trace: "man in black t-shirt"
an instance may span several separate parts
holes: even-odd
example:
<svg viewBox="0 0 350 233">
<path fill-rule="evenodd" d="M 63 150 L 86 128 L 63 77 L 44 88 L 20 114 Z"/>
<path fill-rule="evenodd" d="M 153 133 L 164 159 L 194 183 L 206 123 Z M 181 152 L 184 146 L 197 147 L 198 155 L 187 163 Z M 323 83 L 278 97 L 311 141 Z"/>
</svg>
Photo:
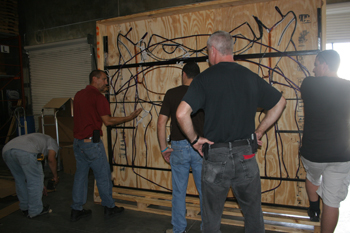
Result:
<svg viewBox="0 0 350 233">
<path fill-rule="evenodd" d="M 179 127 L 176 118 L 176 110 L 194 77 L 200 73 L 200 70 L 197 64 L 193 62 L 189 62 L 183 67 L 182 74 L 182 85 L 178 87 L 168 90 L 165 96 L 159 116 L 157 126 L 158 138 L 160 146 L 161 152 L 165 160 L 171 164 L 172 176 L 173 197 L 172 200 L 172 222 L 173 228 L 165 231 L 167 233 L 181 233 L 185 232 L 187 224 L 186 219 L 186 203 L 185 201 L 190 167 L 192 170 L 193 177 L 201 200 L 201 181 L 202 157 L 191 146 L 188 140 Z M 203 111 L 200 111 L 192 116 L 192 121 L 195 128 L 200 135 L 202 135 L 204 120 L 204 115 Z M 169 116 L 171 117 L 171 134 L 170 136 L 172 148 L 167 147 L 166 134 L 166 126 Z"/>
<path fill-rule="evenodd" d="M 257 75 L 246 68 L 234 62 L 233 57 L 233 41 L 230 33 L 219 31 L 212 34 L 208 40 L 207 45 L 209 56 L 209 61 L 212 66 L 197 76 L 190 86 L 178 108 L 176 115 L 181 128 L 191 142 L 192 146 L 204 156 L 202 174 L 202 184 L 203 210 L 202 214 L 203 224 L 203 233 L 219 233 L 222 213 L 227 194 L 231 186 L 244 215 L 245 223 L 245 232 L 256 233 L 264 233 L 264 223 L 261 205 L 261 188 L 259 168 L 254 156 L 257 148 L 257 143 L 261 145 L 261 138 L 265 131 L 279 118 L 285 106 L 286 101 L 278 91 Z M 204 137 L 202 137 L 196 132 L 190 119 L 190 115 L 198 110 L 203 109 L 205 114 Z M 255 115 L 258 107 L 266 109 L 267 113 L 257 129 L 255 129 Z"/>
<path fill-rule="evenodd" d="M 304 104 L 305 121 L 303 134 L 302 145 L 300 152 L 305 169 L 307 171 L 306 188 L 309 199 L 310 205 L 308 212 L 311 221 L 319 221 L 320 210 L 319 205 L 319 195 L 323 201 L 323 211 L 321 219 L 321 232 L 333 232 L 337 224 L 338 220 L 340 202 L 346 198 L 350 180 L 350 81 L 338 77 L 337 72 L 340 62 L 339 54 L 333 50 L 326 50 L 319 53 L 316 58 L 313 71 L 316 77 L 309 77 L 305 78 L 301 86 L 301 93 Z"/>
</svg>

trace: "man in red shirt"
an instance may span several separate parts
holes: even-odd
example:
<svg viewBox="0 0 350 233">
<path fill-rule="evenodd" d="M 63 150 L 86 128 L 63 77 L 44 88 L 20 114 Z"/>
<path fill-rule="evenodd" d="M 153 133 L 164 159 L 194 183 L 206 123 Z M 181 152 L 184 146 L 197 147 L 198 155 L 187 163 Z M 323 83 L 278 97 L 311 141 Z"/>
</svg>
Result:
<svg viewBox="0 0 350 233">
<path fill-rule="evenodd" d="M 88 186 L 88 174 L 90 167 L 93 171 L 100 196 L 102 201 L 101 203 L 104 208 L 104 213 L 106 218 L 113 216 L 118 213 L 122 212 L 125 208 L 116 206 L 112 196 L 112 185 L 110 169 L 103 143 L 100 139 L 102 133 L 101 128 L 103 123 L 107 126 L 120 124 L 132 120 L 139 115 L 141 109 L 136 110 L 128 116 L 124 117 L 111 117 L 109 103 L 105 97 L 100 93 L 106 89 L 107 81 L 107 77 L 106 73 L 100 70 L 95 70 L 90 73 L 89 79 L 90 83 L 84 90 L 78 91 L 74 98 L 74 150 L 76 161 L 76 165 L 77 169 L 75 174 L 72 194 L 73 200 L 71 215 L 71 221 L 76 221 L 83 217 L 91 215 L 91 210 L 84 210 L 82 206 L 86 203 Z"/>
</svg>

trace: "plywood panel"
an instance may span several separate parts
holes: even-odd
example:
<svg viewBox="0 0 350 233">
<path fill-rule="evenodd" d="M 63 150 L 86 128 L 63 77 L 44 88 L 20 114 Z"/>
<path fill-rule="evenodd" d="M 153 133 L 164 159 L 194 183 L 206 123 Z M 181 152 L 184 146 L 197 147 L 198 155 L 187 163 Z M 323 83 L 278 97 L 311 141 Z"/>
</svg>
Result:
<svg viewBox="0 0 350 233">
<path fill-rule="evenodd" d="M 154 190 L 171 190 L 171 174 L 169 166 L 162 158 L 158 144 L 156 124 L 162 100 L 168 89 L 181 85 L 181 75 L 182 63 L 148 66 L 143 63 L 168 61 L 172 59 L 207 56 L 206 42 L 210 34 L 217 30 L 230 31 L 235 40 L 234 55 L 239 55 L 316 50 L 319 45 L 318 36 L 317 10 L 322 4 L 322 0 L 292 1 L 283 0 L 277 1 L 246 1 L 222 0 L 138 14 L 98 22 L 98 41 L 102 41 L 102 36 L 108 36 L 108 53 L 103 60 L 101 49 L 98 51 L 99 67 L 138 64 L 136 68 L 112 68 L 108 70 L 112 87 L 111 110 L 114 116 L 122 116 L 130 114 L 134 109 L 142 107 L 144 110 L 137 119 L 124 125 L 129 128 L 112 130 L 113 160 L 119 166 L 114 166 L 113 176 L 115 185 Z M 303 183 L 305 175 L 298 156 L 303 119 L 303 112 L 299 89 L 303 79 L 311 73 L 315 56 L 305 55 L 301 56 L 266 58 L 262 54 L 261 58 L 236 61 L 258 74 L 268 82 L 282 92 L 287 101 L 287 105 L 276 126 L 269 130 L 263 140 L 264 144 L 257 154 L 256 158 L 258 162 L 262 179 L 263 202 L 296 206 L 306 206 L 306 195 Z M 189 179 L 188 194 L 197 194 L 192 178 Z M 207 62 L 198 63 L 202 71 L 209 67 Z M 256 125 L 265 116 L 257 112 Z M 166 133 L 170 133 L 169 122 Z M 258 25 L 258 21 L 263 23 Z"/>
</svg>

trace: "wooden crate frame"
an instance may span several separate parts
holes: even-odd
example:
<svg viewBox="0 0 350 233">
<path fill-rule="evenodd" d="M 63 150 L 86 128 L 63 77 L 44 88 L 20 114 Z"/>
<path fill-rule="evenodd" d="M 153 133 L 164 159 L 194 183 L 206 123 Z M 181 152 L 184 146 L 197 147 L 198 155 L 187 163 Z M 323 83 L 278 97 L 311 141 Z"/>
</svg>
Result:
<svg viewBox="0 0 350 233">
<path fill-rule="evenodd" d="M 97 60 L 99 69 L 103 69 L 114 64 L 117 53 L 109 41 L 114 41 L 118 32 L 128 33 L 127 26 L 135 28 L 139 39 L 144 34 L 144 30 L 142 30 L 140 25 L 147 27 L 157 20 L 171 21 L 172 17 L 178 16 L 179 18 L 192 16 L 199 12 L 204 12 L 209 15 L 216 11 L 223 9 L 231 9 L 234 13 L 237 6 L 241 10 L 246 8 L 251 9 L 261 17 L 258 13 L 260 8 L 266 5 L 286 5 L 283 9 L 280 7 L 283 12 L 287 11 L 291 8 L 299 6 L 300 10 L 299 14 L 307 12 L 311 15 L 311 37 L 302 50 L 309 50 L 316 51 L 319 47 L 319 39 L 322 39 L 323 47 L 325 43 L 325 1 L 321 0 L 295 1 L 292 3 L 285 0 L 276 1 L 264 0 L 253 0 L 249 1 L 235 0 L 219 0 L 148 12 L 106 20 L 98 21 L 96 25 L 97 35 Z M 262 191 L 267 190 L 271 187 L 281 187 L 273 191 L 263 195 L 262 202 L 301 207 L 306 207 L 308 204 L 303 180 L 305 173 L 302 167 L 297 167 L 297 159 L 299 141 L 298 136 L 282 133 L 282 137 L 288 152 L 289 152 L 285 162 L 292 165 L 291 169 L 294 176 L 295 171 L 299 171 L 300 180 L 288 182 L 282 181 L 281 186 L 278 180 L 262 180 Z M 137 171 L 140 175 L 157 179 L 156 181 L 167 187 L 171 187 L 170 168 L 167 164 L 160 162 L 161 157 L 157 142 L 152 144 L 152 158 L 157 162 L 148 167 L 154 167 L 160 169 L 153 173 L 140 166 L 136 166 L 136 169 L 126 166 L 113 166 L 113 170 L 112 177 L 115 185 L 114 192 L 119 189 L 119 186 L 129 186 L 133 188 L 148 189 L 165 191 L 163 189 L 158 188 L 151 184 L 145 184 L 141 178 L 131 182 L 124 178 L 129 175 L 133 176 L 132 172 Z M 279 121 L 281 131 L 299 131 L 299 129 L 292 125 L 294 119 L 290 116 L 293 112 L 293 108 L 287 108 Z M 261 150 L 256 157 L 260 168 L 261 175 L 264 176 L 263 171 L 265 166 L 274 167 L 276 163 L 275 161 L 277 157 L 265 159 Z M 302 111 L 302 105 L 293 102 L 293 93 L 283 87 L 277 89 L 281 90 L 291 106 L 298 106 L 298 109 Z M 320 8 L 322 13 L 322 31 L 321 38 L 316 38 L 319 36 L 317 30 L 319 21 L 315 20 L 316 8 Z M 168 89 L 179 85 L 179 80 L 172 80 L 168 82 L 164 79 L 161 83 L 164 92 Z M 188 194 L 197 195 L 193 180 L 190 176 L 188 188 Z M 305 61 L 304 65 L 311 70 L 313 65 L 314 56 L 305 56 Z M 104 36 L 108 36 L 108 60 L 105 59 Z M 290 67 L 292 76 L 297 76 L 298 72 L 298 65 L 295 64 Z M 278 170 L 271 169 L 266 172 L 272 177 L 278 178 Z M 278 142 L 273 142 L 269 149 L 272 151 L 281 146 Z M 132 107 L 127 106 L 121 109 L 131 113 Z M 213 28 L 225 29 L 212 26 L 208 30 L 209 34 L 216 30 Z M 268 63 L 276 62 L 279 58 L 269 58 Z M 295 82 L 300 85 L 303 78 L 296 78 Z M 111 130 L 112 140 L 116 140 L 114 135 L 116 130 Z M 287 177 L 287 173 L 282 168 L 281 172 L 283 177 Z M 270 130 L 268 134 L 270 138 L 274 136 L 273 132 Z M 107 150 L 107 137 L 105 136 L 104 141 Z M 118 154 L 113 154 L 113 159 L 118 159 Z M 111 101 L 118 101 L 118 97 L 114 98 L 112 97 Z M 134 126 L 130 123 L 125 125 L 131 128 Z M 107 129 L 103 128 L 104 134 L 107 135 Z M 154 140 L 156 141 L 156 137 L 152 137 L 149 141 Z M 116 110 L 117 117 L 121 111 Z M 95 196 L 95 201 L 98 202 L 98 196 Z M 264 13 L 265 18 L 270 14 Z M 288 63 L 282 65 L 289 67 Z M 272 42 L 275 38 L 269 38 Z M 110 61 L 109 65 L 104 61 Z M 144 156 L 144 150 L 140 152 Z M 114 109 L 113 103 L 110 108 Z M 315 233 L 317 230 L 317 225 L 316 223 Z M 248 67 L 250 65 L 242 64 Z M 232 196 L 231 192 L 228 197 Z M 155 126 L 152 125 L 154 131 Z M 202 64 L 199 65 L 203 68 Z"/>
</svg>

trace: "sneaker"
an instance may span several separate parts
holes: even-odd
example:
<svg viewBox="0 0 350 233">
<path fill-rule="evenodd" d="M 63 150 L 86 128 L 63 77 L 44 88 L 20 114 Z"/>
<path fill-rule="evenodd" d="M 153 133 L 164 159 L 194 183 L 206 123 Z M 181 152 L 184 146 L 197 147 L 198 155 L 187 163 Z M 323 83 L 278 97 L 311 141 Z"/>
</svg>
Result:
<svg viewBox="0 0 350 233">
<path fill-rule="evenodd" d="M 168 229 L 164 232 L 167 233 L 173 233 L 173 229 Z M 181 233 L 186 233 L 186 231 L 184 231 Z"/>
<path fill-rule="evenodd" d="M 310 221 L 315 222 L 319 222 L 319 220 L 320 210 L 316 211 L 314 211 L 309 208 L 307 211 L 309 218 L 310 216 Z"/>
<path fill-rule="evenodd" d="M 116 206 L 112 208 L 109 208 L 105 206 L 104 209 L 104 214 L 105 218 L 109 218 L 115 216 L 115 215 L 124 211 L 124 207 L 118 207 Z"/>
<path fill-rule="evenodd" d="M 52 210 L 51 210 L 49 205 L 45 204 L 47 205 L 43 205 L 43 210 L 38 215 L 34 216 L 27 215 L 27 217 L 31 219 L 39 216 L 47 214 L 52 212 Z"/>
<path fill-rule="evenodd" d="M 23 215 L 26 217 L 28 216 L 28 210 L 22 210 Z"/>
<path fill-rule="evenodd" d="M 87 217 L 91 215 L 92 213 L 92 211 L 90 210 L 86 210 L 84 209 L 80 210 L 76 210 L 72 209 L 71 212 L 71 221 L 74 222 L 75 222 L 84 217 Z"/>
</svg>

